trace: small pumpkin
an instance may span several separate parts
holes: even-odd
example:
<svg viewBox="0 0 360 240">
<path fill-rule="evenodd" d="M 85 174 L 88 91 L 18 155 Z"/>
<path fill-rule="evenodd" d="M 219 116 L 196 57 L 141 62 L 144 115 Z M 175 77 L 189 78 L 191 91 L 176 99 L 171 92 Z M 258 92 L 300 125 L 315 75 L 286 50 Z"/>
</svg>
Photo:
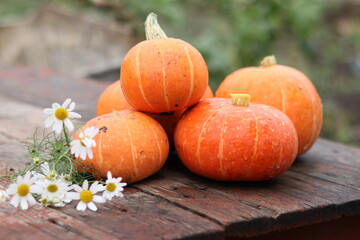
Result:
<svg viewBox="0 0 360 240">
<path fill-rule="evenodd" d="M 147 40 L 141 42 L 135 46 L 126 54 L 121 66 L 122 89 L 127 100 L 134 108 L 144 112 L 155 113 L 171 112 L 180 110 L 191 106 L 198 102 L 203 95 L 208 84 L 208 70 L 205 62 L 201 54 L 191 45 L 183 40 L 172 38 L 168 38 L 157 23 L 156 15 L 152 13 L 147 18 L 145 23 Z"/>
<path fill-rule="evenodd" d="M 221 84 L 216 92 L 216 97 L 230 98 L 230 93 L 235 92 L 241 92 L 251 94 L 252 102 L 270 105 L 276 107 L 289 116 L 293 122 L 297 130 L 299 142 L 298 156 L 304 153 L 314 144 L 320 133 L 322 124 L 322 104 L 318 92 L 312 83 L 303 73 L 298 70 L 288 66 L 278 65 L 274 56 L 264 57 L 260 67 L 249 67 L 240 69 L 227 76 Z"/>
<path fill-rule="evenodd" d="M 274 107 L 266 105 L 249 103 L 249 95 L 243 94 L 234 94 L 233 99 L 215 98 L 203 100 L 183 114 L 175 129 L 175 146 L 179 157 L 186 167 L 195 173 L 208 178 L 224 181 L 257 181 L 271 179 L 277 177 L 290 167 L 297 155 L 298 143 L 296 130 L 291 120 L 283 113 Z"/>
<path fill-rule="evenodd" d="M 169 151 L 169 146 L 168 139 L 165 132 L 157 121 L 145 114 L 134 110 L 125 110 L 114 112 L 96 117 L 87 122 L 82 128 L 83 130 L 89 127 L 93 126 L 100 129 L 98 134 L 93 138 L 96 142 L 96 147 L 92 148 L 94 158 L 83 161 L 78 159 L 85 167 L 89 168 L 89 172 L 98 178 L 105 178 L 108 171 L 111 171 L 114 177 L 122 177 L 126 183 L 131 183 L 136 182 L 148 177 L 158 171 L 164 164 L 167 158 Z M 75 135 L 74 139 L 78 139 L 79 130 Z"/>
<path fill-rule="evenodd" d="M 118 111 L 126 109 L 132 109 L 131 105 L 129 104 L 125 98 L 121 89 L 121 84 L 119 79 L 107 87 L 101 95 L 100 95 L 97 106 L 97 115 L 101 115 L 115 111 Z"/>
</svg>

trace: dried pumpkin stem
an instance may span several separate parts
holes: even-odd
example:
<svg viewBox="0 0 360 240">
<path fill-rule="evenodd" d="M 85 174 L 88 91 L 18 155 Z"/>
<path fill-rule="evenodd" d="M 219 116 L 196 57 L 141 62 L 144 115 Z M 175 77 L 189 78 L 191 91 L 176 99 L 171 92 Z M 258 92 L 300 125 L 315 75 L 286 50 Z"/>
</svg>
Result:
<svg viewBox="0 0 360 240">
<path fill-rule="evenodd" d="M 161 28 L 157 21 L 157 15 L 154 13 L 150 13 L 147 17 L 147 18 L 145 22 L 145 29 L 146 39 L 148 40 L 160 38 L 167 38 L 166 34 L 165 33 Z"/>
<path fill-rule="evenodd" d="M 263 59 L 260 63 L 261 66 L 264 67 L 268 67 L 274 65 L 276 65 L 277 64 L 276 59 L 274 55 L 270 55 L 272 56 L 268 56 Z"/>
<path fill-rule="evenodd" d="M 248 107 L 250 104 L 250 95 L 248 94 L 240 94 L 236 93 L 238 94 L 230 94 L 230 95 L 232 99 L 232 104 L 238 106 Z"/>
</svg>

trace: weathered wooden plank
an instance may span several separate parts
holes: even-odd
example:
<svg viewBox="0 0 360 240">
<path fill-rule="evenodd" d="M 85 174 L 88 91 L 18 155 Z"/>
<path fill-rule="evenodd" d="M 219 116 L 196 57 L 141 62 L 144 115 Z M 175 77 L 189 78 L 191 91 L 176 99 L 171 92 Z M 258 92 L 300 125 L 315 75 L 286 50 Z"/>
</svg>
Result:
<svg viewBox="0 0 360 240">
<path fill-rule="evenodd" d="M 99 96 L 108 84 L 88 79 L 73 79 L 67 76 L 61 75 L 52 70 L 46 69 L 36 69 L 28 67 L 15 68 L 0 66 L 0 95 L 5 96 L 24 102 L 30 103 L 38 106 L 41 108 L 50 107 L 53 102 L 57 102 L 62 103 L 66 98 L 70 98 L 77 103 L 77 112 L 81 114 L 84 120 L 87 120 L 95 116 L 96 107 L 97 101 Z"/>
<path fill-rule="evenodd" d="M 354 239 L 358 239 L 360 234 L 360 228 L 358 227 L 360 223 L 360 215 L 354 215 L 356 216 L 345 217 L 337 219 L 332 221 L 319 223 L 317 224 L 296 228 L 285 231 L 276 231 L 265 235 L 249 238 L 244 238 L 230 237 L 226 239 L 230 240 L 290 240 L 314 240 L 312 239 L 321 240 L 335 240 Z"/>
<path fill-rule="evenodd" d="M 153 177 L 135 185 L 138 188 L 149 193 L 160 196 L 195 212 L 200 215 L 205 215 L 225 226 L 227 235 L 247 236 L 319 222 L 332 219 L 340 216 L 360 213 L 360 192 L 343 186 L 289 171 L 279 178 L 274 180 L 257 183 L 243 183 L 239 182 L 229 183 L 224 183 L 206 180 L 193 174 L 186 170 L 178 163 L 167 164 L 166 168 Z"/>
<path fill-rule="evenodd" d="M 318 178 L 325 179 L 332 182 L 355 188 L 360 190 L 360 149 L 348 146 L 323 139 L 319 139 L 309 152 L 297 159 L 291 168 L 291 171 L 294 171 Z"/>
<path fill-rule="evenodd" d="M 195 239 L 221 239 L 225 238 L 223 228 L 216 224 L 197 215 L 183 209 L 176 207 L 172 204 L 158 197 L 149 195 L 135 189 L 128 188 L 122 199 L 115 199 L 103 205 L 98 205 L 99 209 L 97 213 L 88 212 L 80 213 L 74 209 L 75 204 L 62 210 L 66 214 L 71 216 L 90 225 L 98 228 L 121 239 L 184 239 L 188 238 Z"/>
<path fill-rule="evenodd" d="M 20 239 L 35 240 L 42 239 L 47 240 L 58 239 L 53 237 L 52 237 L 43 232 L 36 228 L 31 226 L 23 221 L 10 216 L 5 216 L 0 213 L 0 239 Z"/>
</svg>

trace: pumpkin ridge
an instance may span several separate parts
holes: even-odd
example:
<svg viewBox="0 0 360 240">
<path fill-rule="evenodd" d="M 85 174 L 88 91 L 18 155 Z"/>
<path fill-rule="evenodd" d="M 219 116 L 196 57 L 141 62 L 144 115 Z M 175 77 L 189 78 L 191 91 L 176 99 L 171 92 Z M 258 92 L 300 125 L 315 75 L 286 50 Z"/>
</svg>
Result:
<svg viewBox="0 0 360 240">
<path fill-rule="evenodd" d="M 103 166 L 103 161 L 102 146 L 102 137 L 103 135 L 100 131 L 99 136 L 99 142 L 97 143 L 98 149 L 98 157 L 100 164 L 98 165 Z"/>
<path fill-rule="evenodd" d="M 252 112 L 252 114 L 255 120 L 255 137 L 253 151 L 252 157 L 248 165 L 248 170 L 246 175 L 249 176 L 250 176 L 251 171 L 253 162 L 257 153 L 258 144 L 259 138 L 259 133 L 258 135 L 259 129 L 258 118 L 255 113 Z"/>
<path fill-rule="evenodd" d="M 162 152 L 159 144 L 159 140 L 153 129 L 147 121 L 146 120 L 146 124 L 153 134 L 156 140 L 157 146 L 159 153 L 159 158 L 157 158 L 161 160 L 162 158 Z M 154 159 L 152 155 L 152 162 L 154 162 Z M 159 164 L 160 163 L 162 162 L 160 161 L 158 161 L 158 166 Z"/>
<path fill-rule="evenodd" d="M 283 74 L 284 76 L 283 71 L 281 67 L 279 69 L 278 67 L 279 73 L 276 71 L 275 70 L 276 75 L 276 79 L 279 85 L 280 90 L 281 94 L 282 112 L 284 112 L 286 115 L 286 108 L 285 93 L 283 84 L 281 84 L 281 80 L 280 80 L 281 78 L 279 77 L 281 72 L 282 76 Z"/>
<path fill-rule="evenodd" d="M 220 172 L 225 176 L 227 176 L 227 174 L 225 170 L 224 171 L 223 159 L 224 161 L 223 147 L 224 143 L 223 139 L 223 135 L 225 131 L 226 126 L 225 121 L 226 123 L 226 117 L 223 117 L 222 124 L 221 132 L 220 135 L 219 150 L 218 154 L 220 165 Z"/>
<path fill-rule="evenodd" d="M 166 82 L 166 78 L 165 63 L 165 59 L 163 54 L 160 48 L 159 51 L 159 52 L 161 56 L 162 62 L 162 74 L 163 82 L 162 80 L 163 89 L 163 93 L 167 108 L 167 111 L 170 111 L 170 107 L 167 91 Z"/>
<path fill-rule="evenodd" d="M 190 78 L 190 87 L 189 85 L 190 90 L 187 98 L 186 103 L 184 106 L 188 106 L 187 105 L 190 101 L 191 97 L 193 93 L 194 85 L 194 69 L 193 62 L 192 62 L 190 54 L 185 44 L 183 44 L 183 47 L 186 53 L 188 60 L 189 64 Z"/>
<path fill-rule="evenodd" d="M 315 113 L 315 106 L 314 104 L 315 100 L 313 94 L 309 94 L 310 96 L 311 102 L 312 114 L 313 118 L 312 131 L 310 140 L 312 141 L 307 141 L 307 144 L 303 146 L 302 152 L 305 148 L 306 150 L 313 142 L 313 141 L 317 127 L 317 117 Z M 308 90 L 307 93 L 312 92 L 312 91 L 307 84 L 304 84 Z M 296 80 L 297 78 L 292 71 L 291 73 Z"/>
<path fill-rule="evenodd" d="M 138 176 L 138 167 L 137 169 L 135 158 L 136 160 L 134 153 L 134 148 L 131 135 L 130 132 L 130 130 L 126 120 L 122 115 L 121 117 L 122 121 L 123 119 L 124 125 L 126 128 L 129 138 L 130 145 L 131 149 L 132 158 L 134 170 L 135 178 Z"/>
<path fill-rule="evenodd" d="M 283 133 L 280 131 L 279 130 L 278 124 L 276 124 L 276 128 L 279 136 L 279 141 L 280 147 L 279 154 L 279 158 L 277 162 L 277 165 L 278 167 L 281 162 L 283 157 L 283 147 L 281 143 L 281 139 L 283 138 Z M 280 119 L 282 123 L 283 126 L 284 124 L 284 123 L 282 119 Z M 273 114 L 277 117 L 278 119 L 278 115 L 277 114 Z M 297 132 L 294 134 L 297 135 Z"/>
<path fill-rule="evenodd" d="M 147 105 L 153 109 L 155 109 L 151 104 L 145 95 L 142 84 L 141 73 L 140 69 L 140 65 L 139 56 L 142 44 L 140 44 L 136 52 L 136 56 L 135 60 L 136 64 L 136 74 L 139 86 L 140 91 L 144 100 L 147 104 Z"/>
<path fill-rule="evenodd" d="M 200 156 L 201 140 L 203 134 L 205 130 L 206 125 L 207 125 L 210 120 L 214 115 L 222 110 L 222 108 L 219 109 L 215 111 L 207 118 L 202 127 L 200 133 L 197 143 L 197 145 L 196 156 L 198 165 L 201 171 L 204 172 L 201 166 L 203 165 L 199 163 L 201 159 Z"/>
</svg>

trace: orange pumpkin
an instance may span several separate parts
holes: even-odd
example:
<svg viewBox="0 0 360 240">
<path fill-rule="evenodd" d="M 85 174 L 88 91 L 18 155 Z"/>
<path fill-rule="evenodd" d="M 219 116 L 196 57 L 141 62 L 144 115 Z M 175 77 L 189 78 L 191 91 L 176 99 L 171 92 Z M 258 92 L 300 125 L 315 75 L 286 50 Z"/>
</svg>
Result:
<svg viewBox="0 0 360 240">
<path fill-rule="evenodd" d="M 313 84 L 302 72 L 290 67 L 276 64 L 276 60 L 274 56 L 264 58 L 260 67 L 249 67 L 238 70 L 226 77 L 219 87 L 216 93 L 216 97 L 220 97 L 229 98 L 231 92 L 241 92 L 251 94 L 252 102 L 270 105 L 275 107 L 286 113 L 293 122 L 297 130 L 299 142 L 298 156 L 305 153 L 314 143 L 319 136 L 322 124 L 322 105 L 321 100 Z"/>
<path fill-rule="evenodd" d="M 165 132 L 157 121 L 145 114 L 134 110 L 124 110 L 103 115 L 96 117 L 87 122 L 82 128 L 84 130 L 88 127 L 93 126 L 100 129 L 98 134 L 93 138 L 96 142 L 96 147 L 92 148 L 94 157 L 85 161 L 79 160 L 85 167 L 89 168 L 89 172 L 98 178 L 102 177 L 105 178 L 108 171 L 111 171 L 114 177 L 122 177 L 126 183 L 131 183 L 139 181 L 155 173 L 163 166 L 167 158 L 169 151 L 169 146 L 168 139 Z M 78 139 L 78 131 L 74 139 Z"/>
<path fill-rule="evenodd" d="M 266 105 L 249 103 L 249 95 L 235 94 L 233 100 L 221 98 L 204 99 L 184 114 L 175 128 L 175 145 L 179 158 L 192 172 L 211 179 L 226 181 L 236 181 L 240 180 L 251 181 L 265 180 L 277 177 L 290 167 L 296 157 L 298 146 L 296 130 L 291 120 L 283 113 L 274 107 Z"/>
<path fill-rule="evenodd" d="M 107 87 L 101 95 L 100 95 L 97 106 L 97 115 L 101 115 L 115 111 L 118 111 L 126 109 L 132 109 L 131 105 L 129 104 L 125 98 L 121 89 L 121 85 L 120 80 L 118 80 Z"/>
<path fill-rule="evenodd" d="M 206 64 L 200 53 L 190 44 L 180 39 L 168 38 L 158 25 L 155 14 L 150 14 L 145 22 L 146 28 L 147 40 L 139 43 L 128 52 L 123 61 L 121 69 L 122 89 L 127 100 L 133 107 L 141 111 L 153 113 L 157 113 L 177 111 L 191 106 L 198 102 L 203 95 L 208 84 L 208 72 Z"/>
</svg>

